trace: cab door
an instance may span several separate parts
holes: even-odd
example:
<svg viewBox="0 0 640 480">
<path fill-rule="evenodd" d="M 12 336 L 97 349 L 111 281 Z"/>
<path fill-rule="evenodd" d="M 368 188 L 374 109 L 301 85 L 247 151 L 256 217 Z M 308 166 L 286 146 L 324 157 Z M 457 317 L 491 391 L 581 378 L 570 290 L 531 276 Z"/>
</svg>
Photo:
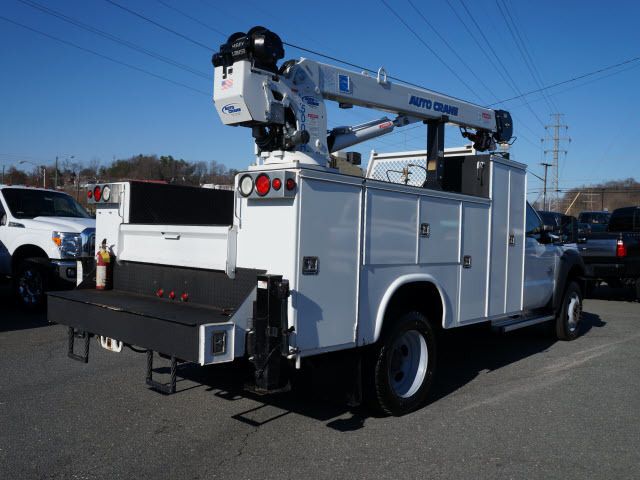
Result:
<svg viewBox="0 0 640 480">
<path fill-rule="evenodd" d="M 527 202 L 526 222 L 525 264 L 524 285 L 524 310 L 530 310 L 546 306 L 552 297 L 554 288 L 556 261 L 558 257 L 558 247 L 552 243 L 549 235 L 543 231 L 543 224 L 540 218 L 533 208 Z"/>
<path fill-rule="evenodd" d="M 8 230 L 7 224 L 8 222 L 8 218 L 5 210 L 2 204 L 2 202 L 0 199 L 0 276 L 8 275 L 10 272 L 10 264 L 11 256 L 5 244 L 7 240 Z"/>
</svg>

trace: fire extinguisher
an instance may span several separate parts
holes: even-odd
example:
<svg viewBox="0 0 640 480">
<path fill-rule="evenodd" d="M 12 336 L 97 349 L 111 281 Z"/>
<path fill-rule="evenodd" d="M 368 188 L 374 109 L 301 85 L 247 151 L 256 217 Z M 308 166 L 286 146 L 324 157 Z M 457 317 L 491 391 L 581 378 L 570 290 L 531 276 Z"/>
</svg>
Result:
<svg viewBox="0 0 640 480">
<path fill-rule="evenodd" d="M 101 290 L 105 290 L 110 288 L 110 268 L 111 258 L 106 243 L 106 239 L 104 239 L 96 256 L 96 289 Z"/>
</svg>

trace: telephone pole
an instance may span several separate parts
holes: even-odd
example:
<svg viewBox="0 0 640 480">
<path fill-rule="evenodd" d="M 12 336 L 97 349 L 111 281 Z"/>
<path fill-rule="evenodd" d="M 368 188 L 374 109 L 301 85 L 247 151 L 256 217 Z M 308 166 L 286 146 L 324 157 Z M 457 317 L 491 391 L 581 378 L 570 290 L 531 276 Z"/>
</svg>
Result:
<svg viewBox="0 0 640 480">
<path fill-rule="evenodd" d="M 552 167 L 552 164 L 546 163 L 544 162 L 540 164 L 544 167 L 544 177 L 543 184 L 544 182 L 543 193 L 543 210 L 546 211 L 547 209 L 547 205 L 546 201 L 547 195 L 547 173 L 548 167 Z"/>
<path fill-rule="evenodd" d="M 545 131 L 551 129 L 553 135 L 548 135 L 545 140 L 552 143 L 552 148 L 543 151 L 546 157 L 547 153 L 552 153 L 551 170 L 551 183 L 552 193 L 549 204 L 549 210 L 557 210 L 559 207 L 559 158 L 561 153 L 567 155 L 567 150 L 562 148 L 565 143 L 571 141 L 570 137 L 561 135 L 561 129 L 567 130 L 568 126 L 561 123 L 563 114 L 559 113 L 555 113 L 550 115 L 555 122 L 551 125 L 545 125 Z"/>
</svg>

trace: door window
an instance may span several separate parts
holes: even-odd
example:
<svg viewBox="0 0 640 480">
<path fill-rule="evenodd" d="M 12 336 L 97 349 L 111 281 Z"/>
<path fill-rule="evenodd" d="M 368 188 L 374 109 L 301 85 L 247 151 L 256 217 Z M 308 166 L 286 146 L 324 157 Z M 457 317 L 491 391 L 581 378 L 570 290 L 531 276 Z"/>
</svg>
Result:
<svg viewBox="0 0 640 480">
<path fill-rule="evenodd" d="M 526 216 L 526 231 L 527 235 L 532 235 L 536 229 L 538 229 L 541 227 L 542 223 L 539 217 L 533 208 L 527 203 Z"/>
</svg>

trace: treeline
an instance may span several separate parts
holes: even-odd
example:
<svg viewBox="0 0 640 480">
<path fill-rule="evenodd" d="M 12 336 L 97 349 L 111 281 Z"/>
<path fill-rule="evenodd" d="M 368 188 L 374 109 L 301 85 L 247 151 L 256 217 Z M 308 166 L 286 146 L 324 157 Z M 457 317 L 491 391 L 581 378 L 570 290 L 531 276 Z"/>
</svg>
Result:
<svg viewBox="0 0 640 480">
<path fill-rule="evenodd" d="M 83 164 L 67 160 L 59 162 L 57 172 L 57 183 L 58 187 L 66 190 L 90 183 L 131 180 L 150 180 L 171 183 L 197 186 L 208 183 L 219 184 L 232 184 L 237 171 L 215 161 L 208 161 L 190 162 L 183 159 L 177 159 L 172 156 L 141 155 L 115 160 L 109 165 L 101 165 L 99 161 L 93 160 L 87 164 Z M 4 172 L 4 183 L 18 185 L 36 186 L 41 187 L 44 182 L 49 189 L 55 185 L 56 172 L 55 165 L 35 166 L 31 171 L 24 171 L 13 166 Z"/>
<path fill-rule="evenodd" d="M 597 210 L 607 210 L 612 211 L 618 208 L 629 206 L 636 206 L 640 205 L 640 183 L 633 178 L 605 182 L 573 188 L 568 190 L 561 196 L 558 211 L 563 213 L 568 210 L 568 214 L 576 216 L 582 211 Z"/>
</svg>

